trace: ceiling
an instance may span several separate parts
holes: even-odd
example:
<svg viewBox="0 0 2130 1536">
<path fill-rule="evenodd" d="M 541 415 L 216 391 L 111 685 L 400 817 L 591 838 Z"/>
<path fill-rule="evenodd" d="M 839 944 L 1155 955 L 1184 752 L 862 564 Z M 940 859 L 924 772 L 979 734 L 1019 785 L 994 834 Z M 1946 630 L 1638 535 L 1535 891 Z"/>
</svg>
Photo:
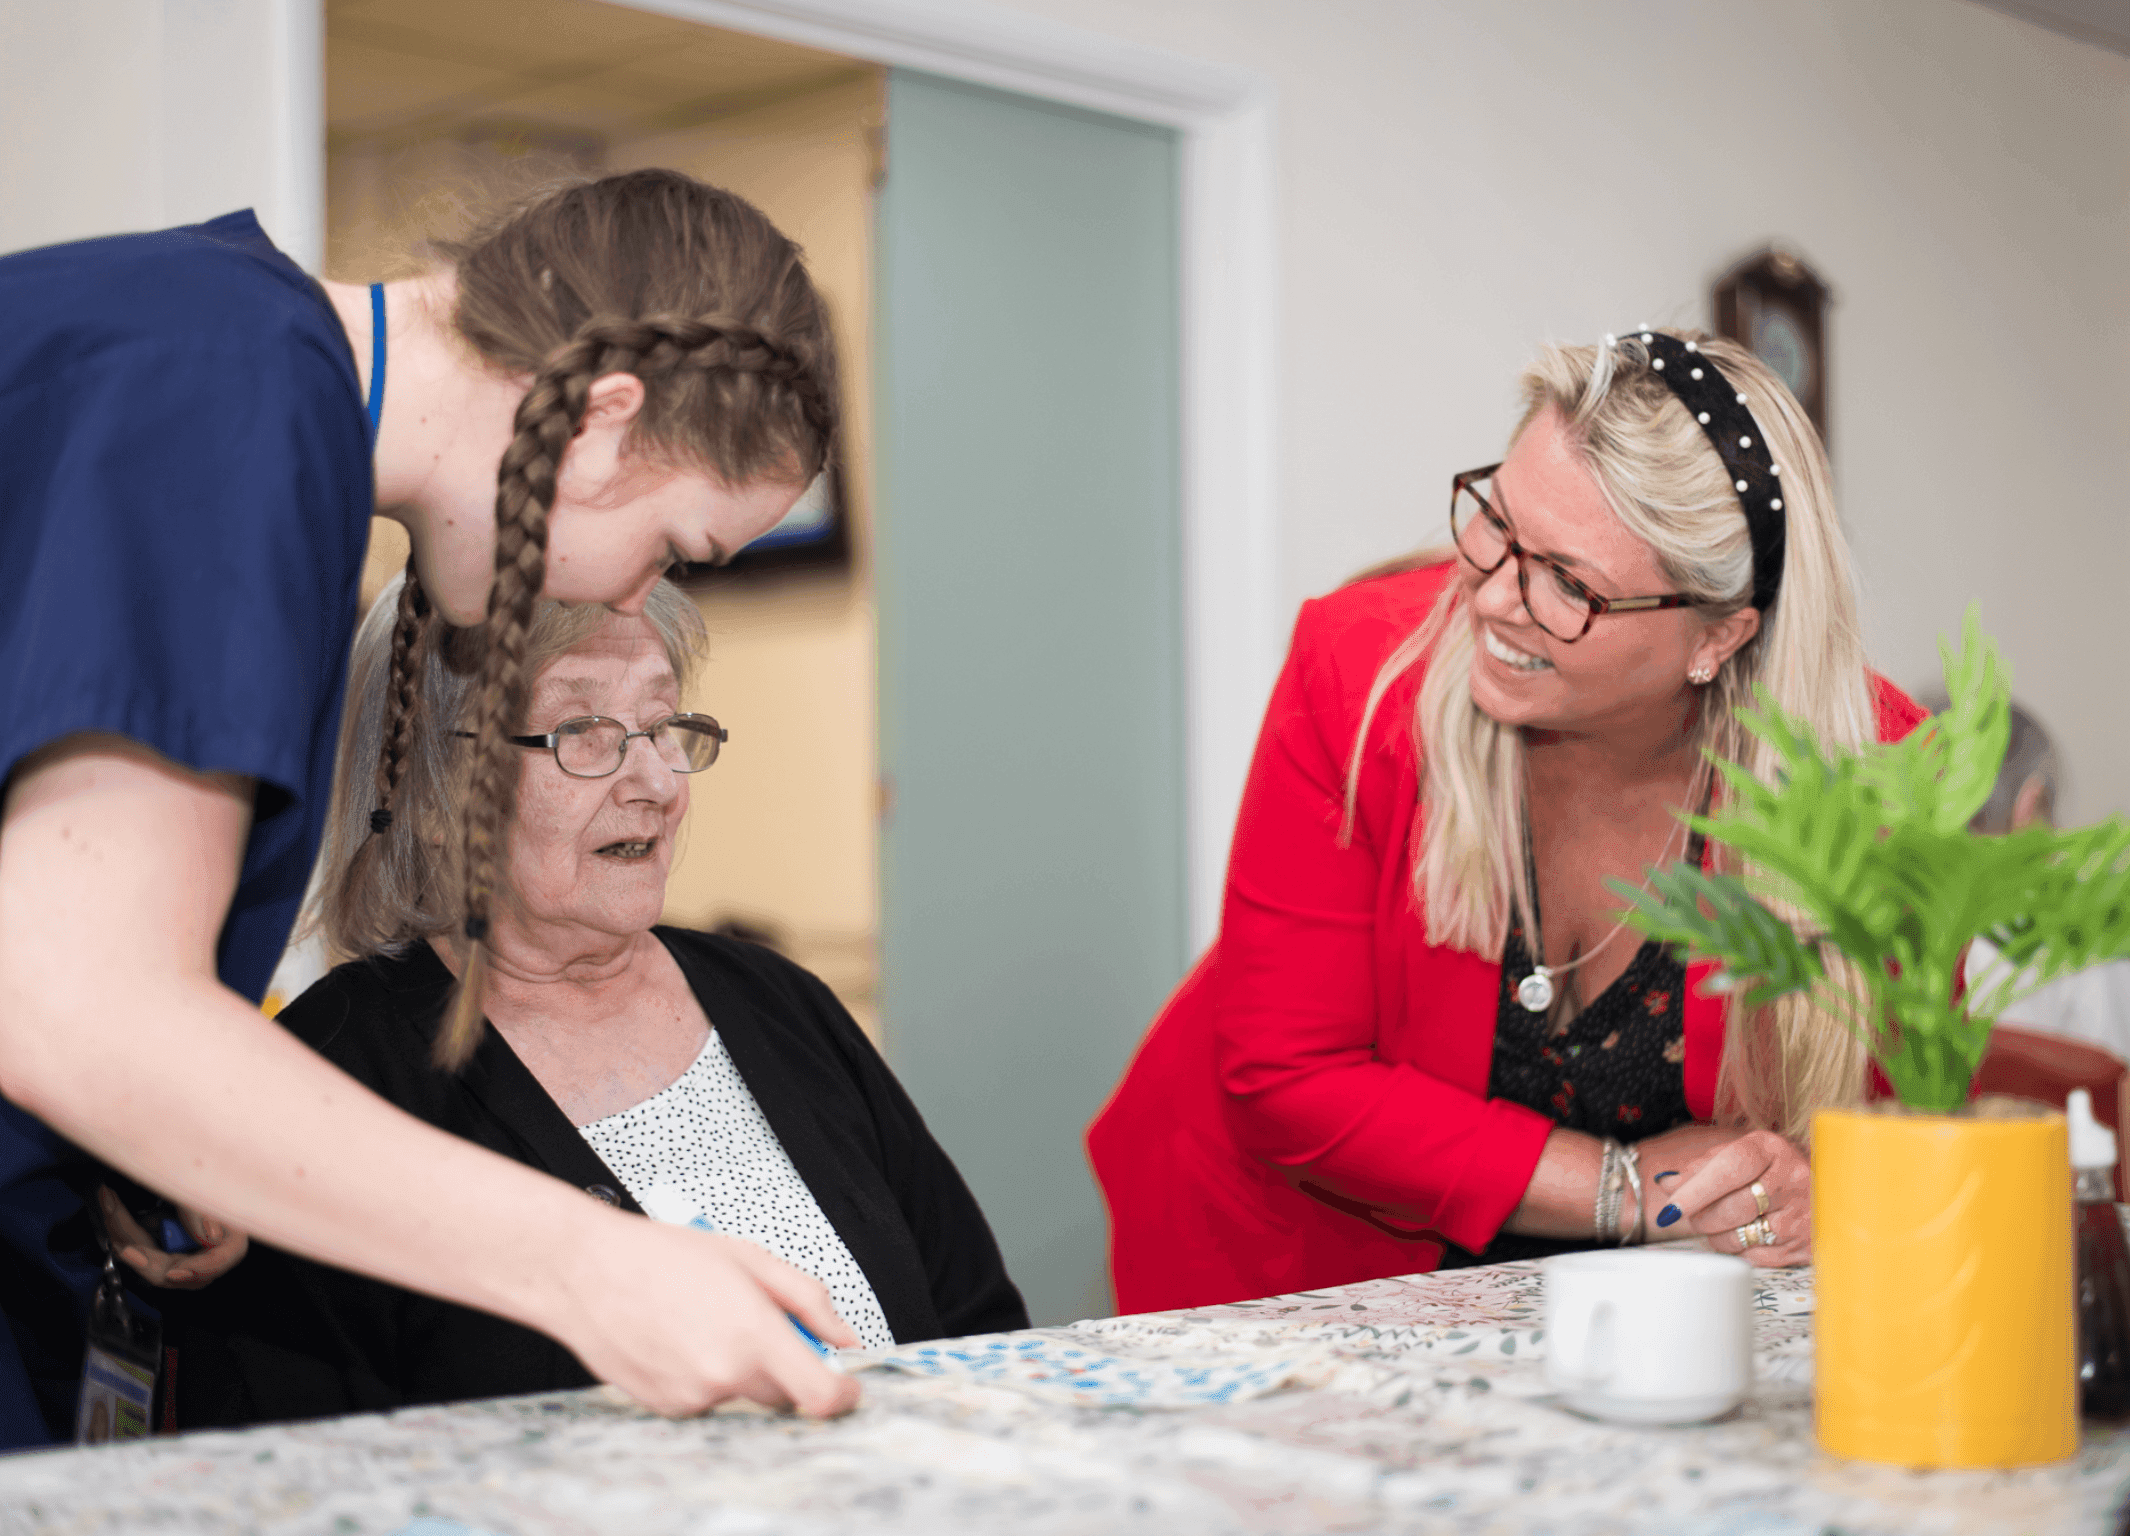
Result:
<svg viewBox="0 0 2130 1536">
<path fill-rule="evenodd" d="M 473 119 L 516 120 L 598 136 L 610 142 L 678 129 L 847 80 L 870 67 L 842 56 L 653 14 L 601 0 L 327 0 L 327 126 L 333 142 L 421 136 L 424 131 Z M 2130 55 L 2130 0 L 1978 0 L 1985 5 L 2093 44 Z"/>
<path fill-rule="evenodd" d="M 1979 0 L 1982 4 L 2087 42 L 2130 56 L 2130 0 Z"/>
<path fill-rule="evenodd" d="M 330 142 L 418 137 L 426 130 L 471 119 L 514 120 L 620 140 L 678 129 L 844 81 L 871 68 L 845 57 L 590 0 L 327 0 L 327 128 Z"/>
</svg>

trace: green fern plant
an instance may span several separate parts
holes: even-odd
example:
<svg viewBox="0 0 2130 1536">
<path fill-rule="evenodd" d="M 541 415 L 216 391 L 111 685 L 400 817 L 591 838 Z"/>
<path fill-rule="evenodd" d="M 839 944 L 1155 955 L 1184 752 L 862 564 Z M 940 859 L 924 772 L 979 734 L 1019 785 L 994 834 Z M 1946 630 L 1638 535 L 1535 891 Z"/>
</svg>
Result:
<svg viewBox="0 0 2130 1536">
<path fill-rule="evenodd" d="M 1737 852 L 1755 870 L 1755 887 L 1799 917 L 1788 923 L 1738 877 L 1681 866 L 1655 871 L 1645 891 L 1614 880 L 1632 926 L 1690 957 L 1719 962 L 1712 987 L 1739 992 L 1748 1008 L 1803 990 L 1862 1039 L 1901 1101 L 1924 1112 L 1947 1113 L 1964 1104 L 1994 1023 L 2010 1003 L 2061 974 L 2130 953 L 2130 825 L 2120 817 L 2074 831 L 2033 826 L 2002 836 L 1977 835 L 1968 824 L 1989 797 L 2009 739 L 2009 671 L 1971 606 L 1958 651 L 1941 641 L 1950 705 L 1901 741 L 1829 754 L 1803 722 L 1782 713 L 1762 691 L 1759 711 L 1741 712 L 1741 723 L 1774 748 L 1781 765 L 1772 786 L 1739 765 L 1711 757 L 1731 791 L 1719 813 L 1687 822 Z M 1962 951 L 1978 936 L 1998 947 L 2007 962 L 1976 995 L 1955 996 Z M 1854 963 L 1869 993 L 1862 1001 L 1830 983 L 1824 959 L 1830 947 Z"/>
</svg>

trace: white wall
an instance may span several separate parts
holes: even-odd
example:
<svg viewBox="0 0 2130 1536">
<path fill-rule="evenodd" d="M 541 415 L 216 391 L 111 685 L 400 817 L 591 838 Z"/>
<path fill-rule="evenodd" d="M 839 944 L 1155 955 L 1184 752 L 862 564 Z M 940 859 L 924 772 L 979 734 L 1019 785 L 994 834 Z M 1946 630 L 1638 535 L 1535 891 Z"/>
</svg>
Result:
<svg viewBox="0 0 2130 1536">
<path fill-rule="evenodd" d="M 322 252 L 322 3 L 310 0 L 0 0 L 0 252 L 78 238 L 192 222 L 251 205 L 270 235 L 301 264 L 315 272 Z"/>
<path fill-rule="evenodd" d="M 1439 529 L 1449 473 L 1495 456 L 1513 419 L 1516 371 L 1542 339 L 1586 340 L 1644 319 L 1707 324 L 1708 283 L 1735 257 L 1779 236 L 1833 283 L 1831 436 L 1843 509 L 1858 551 L 1868 638 L 1880 668 L 1910 687 L 1936 678 L 1935 640 L 1975 597 L 2018 670 L 2018 688 L 2066 744 L 2072 816 L 2130 808 L 2130 719 L 2115 672 L 2130 643 L 2117 588 L 2130 561 L 2130 60 L 1959 0 L 1523 0 L 1517 6 L 1413 0 L 998 0 L 1010 9 L 1261 72 L 1278 90 L 1282 382 L 1281 581 L 1285 608 Z"/>
</svg>

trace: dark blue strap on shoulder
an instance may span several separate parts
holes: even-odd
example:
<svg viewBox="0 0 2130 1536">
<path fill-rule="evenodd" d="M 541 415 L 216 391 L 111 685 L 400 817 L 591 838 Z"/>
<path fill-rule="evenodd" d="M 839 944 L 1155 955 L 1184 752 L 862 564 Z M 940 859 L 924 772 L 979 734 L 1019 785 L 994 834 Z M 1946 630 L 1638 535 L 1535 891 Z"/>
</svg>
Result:
<svg viewBox="0 0 2130 1536">
<path fill-rule="evenodd" d="M 373 445 L 379 431 L 384 393 L 386 353 L 385 308 L 384 285 L 376 282 L 370 288 L 373 328 L 372 368 L 367 407 Z"/>
</svg>

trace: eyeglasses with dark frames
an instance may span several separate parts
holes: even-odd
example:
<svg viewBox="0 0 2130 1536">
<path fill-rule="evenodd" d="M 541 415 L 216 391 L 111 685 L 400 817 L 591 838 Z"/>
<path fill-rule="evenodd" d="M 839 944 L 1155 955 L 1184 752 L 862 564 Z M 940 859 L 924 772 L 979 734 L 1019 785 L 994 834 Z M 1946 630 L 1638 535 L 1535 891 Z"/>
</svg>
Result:
<svg viewBox="0 0 2130 1536">
<path fill-rule="evenodd" d="M 612 775 L 622 767 L 630 740 L 645 738 L 668 768 L 679 773 L 697 773 L 714 764 L 730 734 L 713 717 L 696 713 L 675 713 L 639 731 L 630 731 L 622 722 L 604 716 L 582 716 L 563 721 L 549 733 L 507 737 L 514 746 L 551 751 L 560 770 L 573 777 L 595 779 Z M 457 729 L 452 735 L 471 739 L 476 733 Z"/>
<path fill-rule="evenodd" d="M 1704 600 L 1684 593 L 1612 598 L 1595 592 L 1553 558 L 1530 551 L 1518 542 L 1508 520 L 1487 495 L 1500 463 L 1453 475 L 1451 514 L 1452 534 L 1461 557 L 1480 574 L 1490 576 L 1512 557 L 1516 560 L 1519 589 L 1528 614 L 1544 632 L 1565 644 L 1582 639 L 1596 619 L 1604 614 L 1662 610 L 1701 605 Z M 1532 566 L 1540 568 L 1534 583 Z"/>
</svg>

